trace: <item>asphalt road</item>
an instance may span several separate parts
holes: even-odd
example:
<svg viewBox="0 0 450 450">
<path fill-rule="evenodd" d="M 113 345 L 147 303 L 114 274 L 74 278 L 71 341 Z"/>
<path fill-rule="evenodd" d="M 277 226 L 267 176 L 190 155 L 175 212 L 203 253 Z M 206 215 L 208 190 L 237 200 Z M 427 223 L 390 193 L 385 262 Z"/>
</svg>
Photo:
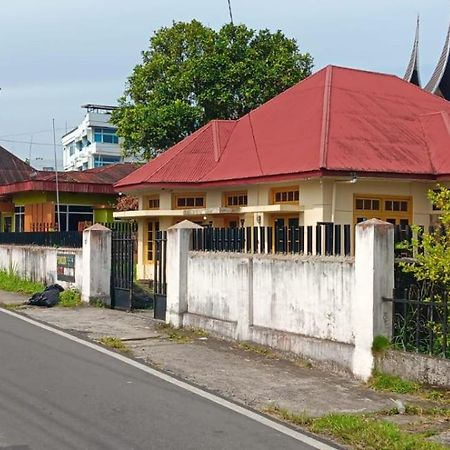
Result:
<svg viewBox="0 0 450 450">
<path fill-rule="evenodd" d="M 6 314 L 0 310 L 0 449 L 19 450 L 35 450 L 106 449 L 110 450 L 145 449 L 213 450 L 218 449 L 261 450 L 266 449 L 303 450 L 315 448 L 235 412 L 102 353 Z"/>
</svg>

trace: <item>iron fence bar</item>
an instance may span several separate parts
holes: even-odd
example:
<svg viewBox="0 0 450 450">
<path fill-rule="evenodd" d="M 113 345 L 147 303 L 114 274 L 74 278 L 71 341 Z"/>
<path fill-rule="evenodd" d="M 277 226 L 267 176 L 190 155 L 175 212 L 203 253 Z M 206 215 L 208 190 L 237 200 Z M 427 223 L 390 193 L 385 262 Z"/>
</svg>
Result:
<svg viewBox="0 0 450 450">
<path fill-rule="evenodd" d="M 350 256 L 351 252 L 351 230 L 350 225 L 346 224 L 345 226 L 344 224 L 344 255 L 346 256 Z"/>
<path fill-rule="evenodd" d="M 311 226 L 307 226 L 307 254 L 310 255 L 313 253 L 313 227 Z"/>
<path fill-rule="evenodd" d="M 334 225 L 334 254 L 337 255 L 341 255 L 341 225 Z"/>
<path fill-rule="evenodd" d="M 322 253 L 322 230 L 321 225 L 316 225 L 316 255 L 321 255 Z"/>
</svg>

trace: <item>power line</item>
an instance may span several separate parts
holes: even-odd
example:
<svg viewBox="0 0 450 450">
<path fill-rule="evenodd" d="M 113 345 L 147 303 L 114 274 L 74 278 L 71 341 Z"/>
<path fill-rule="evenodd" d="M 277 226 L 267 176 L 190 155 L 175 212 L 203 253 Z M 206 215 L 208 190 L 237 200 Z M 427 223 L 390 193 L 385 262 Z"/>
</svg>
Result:
<svg viewBox="0 0 450 450">
<path fill-rule="evenodd" d="M 47 130 L 32 131 L 28 132 L 24 132 L 12 134 L 1 135 L 0 138 L 12 137 L 21 136 L 31 135 L 38 134 L 42 133 L 49 132 L 49 133 L 53 131 L 52 129 L 45 129 Z M 65 128 L 57 128 L 56 131 L 61 131 L 65 130 Z"/>
<path fill-rule="evenodd" d="M 25 144 L 30 144 L 30 141 L 26 141 L 14 140 L 4 139 L 0 138 L 0 142 L 16 143 Z M 33 145 L 48 146 L 49 146 L 53 147 L 53 143 L 46 143 L 34 142 L 33 140 Z M 57 144 L 57 146 L 62 147 L 63 147 L 62 144 Z"/>
</svg>

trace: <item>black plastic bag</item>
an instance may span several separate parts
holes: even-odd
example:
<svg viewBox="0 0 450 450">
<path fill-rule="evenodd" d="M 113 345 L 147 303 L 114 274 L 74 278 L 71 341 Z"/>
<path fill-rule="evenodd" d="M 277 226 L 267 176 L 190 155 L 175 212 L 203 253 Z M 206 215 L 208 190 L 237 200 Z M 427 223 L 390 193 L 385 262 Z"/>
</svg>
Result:
<svg viewBox="0 0 450 450">
<path fill-rule="evenodd" d="M 49 286 L 42 292 L 33 294 L 31 298 L 27 301 L 29 305 L 50 307 L 55 306 L 59 301 L 59 293 L 65 290 L 59 284 L 54 284 Z"/>
</svg>

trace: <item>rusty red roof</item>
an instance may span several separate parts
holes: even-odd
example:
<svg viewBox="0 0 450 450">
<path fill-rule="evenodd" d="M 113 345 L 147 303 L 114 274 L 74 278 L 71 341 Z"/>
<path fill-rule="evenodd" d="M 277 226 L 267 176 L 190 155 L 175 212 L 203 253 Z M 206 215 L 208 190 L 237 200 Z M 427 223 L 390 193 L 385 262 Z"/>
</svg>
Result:
<svg viewBox="0 0 450 450">
<path fill-rule="evenodd" d="M 138 164 L 128 163 L 120 163 L 82 171 L 58 172 L 59 191 L 64 192 L 78 192 L 98 194 L 115 194 L 116 192 L 113 187 L 114 183 L 136 170 L 139 166 Z M 38 171 L 31 169 L 27 176 L 20 180 L 6 184 L 0 184 L 0 195 L 11 194 L 19 192 L 34 191 L 56 191 L 56 176 L 55 172 L 47 171 Z"/>
<path fill-rule="evenodd" d="M 121 180 L 115 185 L 116 189 L 131 190 L 149 186 L 201 186 L 246 183 L 332 174 L 358 174 L 387 175 L 436 179 L 450 174 L 450 103 L 392 75 L 332 66 L 328 66 L 269 101 L 236 121 L 212 121 L 133 173 Z"/>
<path fill-rule="evenodd" d="M 29 176 L 34 170 L 33 168 L 4 148 L 0 146 L 0 184 L 5 184 L 12 183 L 25 180 L 29 178 Z"/>
</svg>

